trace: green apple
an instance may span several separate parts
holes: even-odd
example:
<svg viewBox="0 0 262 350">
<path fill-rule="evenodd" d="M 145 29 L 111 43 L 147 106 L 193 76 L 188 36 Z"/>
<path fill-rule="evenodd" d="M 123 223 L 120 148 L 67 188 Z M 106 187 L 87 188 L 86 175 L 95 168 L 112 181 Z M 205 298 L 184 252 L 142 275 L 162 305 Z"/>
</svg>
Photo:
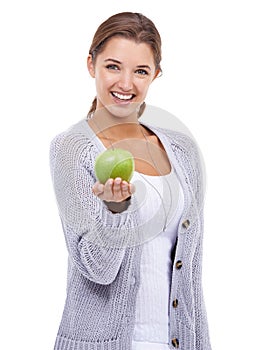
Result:
<svg viewBox="0 0 262 350">
<path fill-rule="evenodd" d="M 113 149 L 108 149 L 100 154 L 98 156 L 95 161 L 95 173 L 98 180 L 103 184 L 110 178 L 114 178 L 119 177 L 123 180 L 130 182 L 133 175 L 134 169 L 134 160 L 133 156 L 129 151 L 119 148 L 115 148 Z"/>
</svg>

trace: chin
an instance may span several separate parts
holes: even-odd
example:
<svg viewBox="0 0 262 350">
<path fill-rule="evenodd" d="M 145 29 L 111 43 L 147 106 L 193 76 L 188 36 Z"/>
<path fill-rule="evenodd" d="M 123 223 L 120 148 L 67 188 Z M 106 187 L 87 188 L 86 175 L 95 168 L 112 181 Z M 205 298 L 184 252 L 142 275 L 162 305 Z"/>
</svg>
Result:
<svg viewBox="0 0 262 350">
<path fill-rule="evenodd" d="M 137 117 L 138 111 L 140 104 L 138 103 L 130 103 L 128 104 L 118 105 L 114 104 L 106 107 L 109 112 L 115 117 L 122 118 Z"/>
</svg>

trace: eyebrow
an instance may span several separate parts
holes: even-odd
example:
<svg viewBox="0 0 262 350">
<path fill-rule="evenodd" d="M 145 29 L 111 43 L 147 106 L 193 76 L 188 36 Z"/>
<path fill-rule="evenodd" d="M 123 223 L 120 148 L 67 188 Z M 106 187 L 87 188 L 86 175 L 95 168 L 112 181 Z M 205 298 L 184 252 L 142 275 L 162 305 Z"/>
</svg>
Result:
<svg viewBox="0 0 262 350">
<path fill-rule="evenodd" d="M 109 59 L 105 59 L 104 62 L 108 62 L 109 61 L 114 62 L 118 64 L 122 64 L 123 63 L 117 60 L 112 58 L 107 58 Z M 135 67 L 140 68 L 146 68 L 150 70 L 151 72 L 151 67 L 147 65 L 138 65 Z"/>
</svg>

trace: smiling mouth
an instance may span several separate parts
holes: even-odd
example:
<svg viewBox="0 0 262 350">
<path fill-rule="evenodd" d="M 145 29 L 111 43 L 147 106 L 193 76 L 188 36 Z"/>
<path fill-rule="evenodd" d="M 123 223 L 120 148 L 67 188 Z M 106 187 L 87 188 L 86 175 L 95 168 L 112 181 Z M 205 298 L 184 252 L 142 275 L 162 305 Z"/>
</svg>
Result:
<svg viewBox="0 0 262 350">
<path fill-rule="evenodd" d="M 133 94 L 123 94 L 115 92 L 111 92 L 112 96 L 116 98 L 121 101 L 130 101 L 136 96 Z"/>
</svg>

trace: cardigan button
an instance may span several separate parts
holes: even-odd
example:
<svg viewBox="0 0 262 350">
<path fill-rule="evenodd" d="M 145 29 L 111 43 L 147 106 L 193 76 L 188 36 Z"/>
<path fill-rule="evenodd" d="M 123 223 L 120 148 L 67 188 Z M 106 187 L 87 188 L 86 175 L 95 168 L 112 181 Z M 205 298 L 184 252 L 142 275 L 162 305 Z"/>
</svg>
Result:
<svg viewBox="0 0 262 350">
<path fill-rule="evenodd" d="M 190 225 L 190 221 L 188 219 L 186 220 L 182 223 L 183 228 L 187 229 Z"/>
<path fill-rule="evenodd" d="M 131 283 L 131 285 L 135 285 L 136 281 L 135 277 L 131 277 L 130 285 Z"/>
<path fill-rule="evenodd" d="M 178 260 L 175 265 L 177 267 L 175 268 L 179 270 L 180 269 L 181 269 L 183 264 L 181 260 Z"/>
<path fill-rule="evenodd" d="M 172 340 L 172 344 L 175 348 L 179 348 L 179 340 L 177 338 L 173 338 Z"/>
<path fill-rule="evenodd" d="M 173 307 L 176 308 L 177 308 L 178 304 L 178 299 L 174 299 L 173 302 Z"/>
</svg>

